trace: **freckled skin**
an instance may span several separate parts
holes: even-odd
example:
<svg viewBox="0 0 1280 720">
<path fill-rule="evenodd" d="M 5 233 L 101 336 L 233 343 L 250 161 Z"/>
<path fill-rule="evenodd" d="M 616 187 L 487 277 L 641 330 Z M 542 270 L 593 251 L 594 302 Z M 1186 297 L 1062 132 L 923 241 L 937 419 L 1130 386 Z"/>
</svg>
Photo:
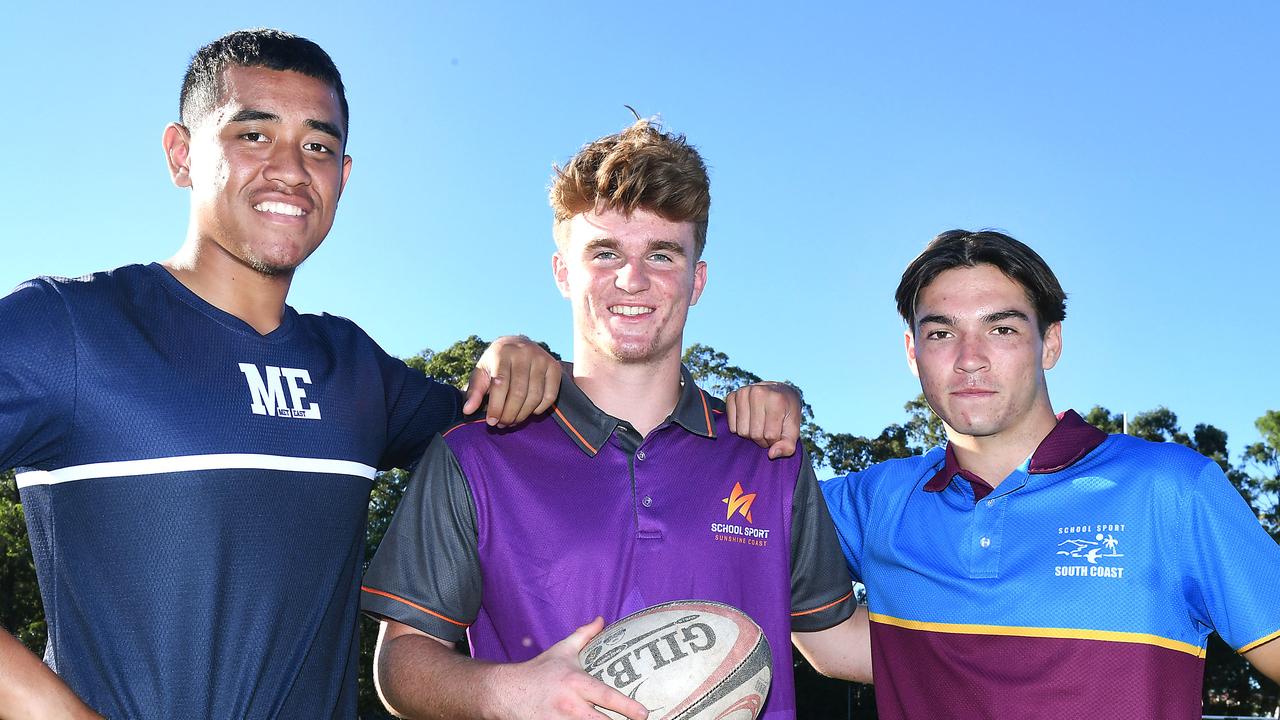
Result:
<svg viewBox="0 0 1280 720">
<path fill-rule="evenodd" d="M 694 228 L 691 222 L 671 222 L 642 209 L 627 217 L 615 211 L 585 213 L 570 219 L 565 245 L 552 259 L 557 285 L 572 304 L 575 334 L 575 359 L 585 352 L 623 363 L 657 365 L 673 361 L 678 366 L 688 308 L 697 302 L 706 281 L 706 264 L 694 258 Z M 649 309 L 653 311 L 637 315 L 623 315 L 610 310 L 618 306 Z"/>
</svg>

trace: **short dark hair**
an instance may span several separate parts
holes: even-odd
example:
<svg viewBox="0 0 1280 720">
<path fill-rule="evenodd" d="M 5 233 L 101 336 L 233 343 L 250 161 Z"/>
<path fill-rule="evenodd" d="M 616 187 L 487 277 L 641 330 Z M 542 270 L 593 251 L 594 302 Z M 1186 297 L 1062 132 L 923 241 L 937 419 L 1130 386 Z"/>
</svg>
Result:
<svg viewBox="0 0 1280 720">
<path fill-rule="evenodd" d="M 222 77 L 229 66 L 258 67 L 281 71 L 292 71 L 323 81 L 332 87 L 338 96 L 342 114 L 344 142 L 349 129 L 349 110 L 340 73 L 330 57 L 319 45 L 305 38 L 276 29 L 258 28 L 232 32 L 199 49 L 193 57 L 184 76 L 179 105 L 180 122 L 191 128 L 218 104 L 225 89 Z"/>
<path fill-rule="evenodd" d="M 959 267 L 973 267 L 980 264 L 989 264 L 1000 270 L 1005 276 L 1021 285 L 1035 310 L 1040 333 L 1044 334 L 1050 325 L 1064 320 L 1066 315 L 1066 295 L 1056 277 L 1045 261 L 1032 248 L 1007 235 L 993 230 L 969 231 L 957 229 L 941 233 L 932 240 L 921 254 L 910 263 L 904 272 L 895 294 L 899 313 L 914 332 L 915 326 L 915 307 L 919 294 L 942 272 Z"/>
<path fill-rule="evenodd" d="M 688 143 L 684 135 L 665 132 L 656 120 L 637 118 L 636 122 L 621 132 L 598 139 L 581 148 L 565 167 L 555 167 L 549 194 L 555 218 L 555 234 L 558 243 L 562 241 L 563 224 L 577 215 L 599 209 L 618 211 L 628 216 L 637 209 L 651 212 L 671 222 L 690 222 L 694 224 L 695 260 L 701 257 L 706 241 L 710 203 L 709 179 L 705 163 L 696 148 Z"/>
</svg>

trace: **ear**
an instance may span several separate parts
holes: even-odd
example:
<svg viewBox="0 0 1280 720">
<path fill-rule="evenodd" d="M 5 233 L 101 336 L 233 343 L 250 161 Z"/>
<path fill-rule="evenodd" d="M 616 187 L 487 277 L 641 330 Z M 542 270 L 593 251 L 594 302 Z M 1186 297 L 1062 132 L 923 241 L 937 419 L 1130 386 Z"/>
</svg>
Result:
<svg viewBox="0 0 1280 720">
<path fill-rule="evenodd" d="M 339 192 L 339 198 L 347 183 L 352 165 L 352 158 L 348 155 L 344 155 L 343 159 L 342 176 Z"/>
<path fill-rule="evenodd" d="M 698 260 L 695 265 L 693 286 L 689 305 L 696 305 L 705 287 L 707 279 L 707 266 L 705 261 Z"/>
<path fill-rule="evenodd" d="M 170 123 L 165 129 L 162 138 L 162 142 L 172 182 L 179 187 L 192 187 L 189 168 L 191 138 L 190 131 L 184 126 L 178 123 Z"/>
<path fill-rule="evenodd" d="M 913 334 L 911 330 L 906 330 L 904 333 L 905 349 L 908 365 L 912 373 L 918 378 L 919 372 L 917 364 L 915 343 Z"/>
<path fill-rule="evenodd" d="M 552 254 L 553 275 L 555 280 L 556 285 L 563 297 L 570 298 L 570 288 L 568 280 L 568 266 L 564 261 L 559 251 Z"/>
<path fill-rule="evenodd" d="M 1046 331 L 1042 343 L 1042 369 L 1047 370 L 1052 369 L 1061 357 L 1062 349 L 1062 331 L 1061 322 L 1050 324 Z"/>
</svg>

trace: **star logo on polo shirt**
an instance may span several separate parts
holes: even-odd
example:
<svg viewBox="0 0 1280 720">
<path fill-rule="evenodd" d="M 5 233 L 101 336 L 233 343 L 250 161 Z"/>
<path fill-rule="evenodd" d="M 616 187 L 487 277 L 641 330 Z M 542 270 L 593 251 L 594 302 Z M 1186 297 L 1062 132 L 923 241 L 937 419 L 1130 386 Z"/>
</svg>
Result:
<svg viewBox="0 0 1280 720">
<path fill-rule="evenodd" d="M 727 506 L 726 519 L 731 519 L 736 512 L 744 517 L 749 522 L 753 522 L 751 511 L 752 505 L 757 495 L 756 493 L 745 493 L 740 482 L 736 482 L 729 497 L 721 499 Z"/>
</svg>

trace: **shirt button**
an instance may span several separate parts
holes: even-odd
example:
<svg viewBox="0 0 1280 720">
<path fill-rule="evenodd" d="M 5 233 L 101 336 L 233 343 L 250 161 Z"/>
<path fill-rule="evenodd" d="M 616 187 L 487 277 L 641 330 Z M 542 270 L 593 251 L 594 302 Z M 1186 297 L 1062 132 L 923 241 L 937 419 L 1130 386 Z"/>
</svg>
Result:
<svg viewBox="0 0 1280 720">
<path fill-rule="evenodd" d="M 990 499 L 986 501 L 986 505 L 989 507 L 993 507 L 995 505 L 995 501 L 994 499 Z"/>
<path fill-rule="evenodd" d="M 644 496 L 642 500 L 642 505 L 647 508 L 652 506 L 653 502 L 652 498 L 649 496 Z"/>
<path fill-rule="evenodd" d="M 980 546 L 985 549 L 991 545 L 991 540 L 987 537 L 982 537 L 980 540 Z"/>
<path fill-rule="evenodd" d="M 638 460 L 642 461 L 646 459 L 646 455 L 644 451 L 643 450 L 639 450 L 636 455 L 636 456 Z"/>
</svg>

